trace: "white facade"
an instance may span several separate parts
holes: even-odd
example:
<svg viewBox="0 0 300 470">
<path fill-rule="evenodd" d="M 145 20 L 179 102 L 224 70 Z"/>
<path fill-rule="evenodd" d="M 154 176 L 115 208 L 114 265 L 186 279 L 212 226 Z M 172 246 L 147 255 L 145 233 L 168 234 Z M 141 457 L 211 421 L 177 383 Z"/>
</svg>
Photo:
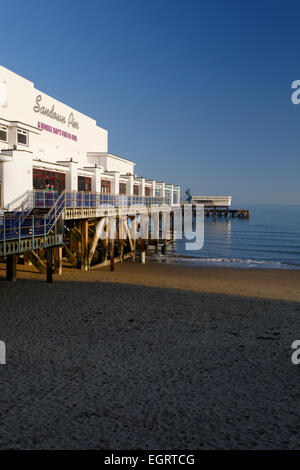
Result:
<svg viewBox="0 0 300 470">
<path fill-rule="evenodd" d="M 0 207 L 4 208 L 26 191 L 34 189 L 43 189 L 44 176 L 50 172 L 60 178 L 60 183 L 57 179 L 50 180 L 59 186 L 58 190 L 65 188 L 69 191 L 82 190 L 82 185 L 86 184 L 85 190 L 97 192 L 109 192 L 116 194 L 126 189 L 126 194 L 143 196 L 148 195 L 155 196 L 160 187 L 160 195 L 164 196 L 164 183 L 156 183 L 134 175 L 135 162 L 108 153 L 108 132 L 97 125 L 95 120 L 58 101 L 35 88 L 33 83 L 5 68 L 0 65 Z M 179 193 L 179 187 L 175 187 L 175 191 Z M 41 186 L 35 188 L 36 183 Z"/>
</svg>

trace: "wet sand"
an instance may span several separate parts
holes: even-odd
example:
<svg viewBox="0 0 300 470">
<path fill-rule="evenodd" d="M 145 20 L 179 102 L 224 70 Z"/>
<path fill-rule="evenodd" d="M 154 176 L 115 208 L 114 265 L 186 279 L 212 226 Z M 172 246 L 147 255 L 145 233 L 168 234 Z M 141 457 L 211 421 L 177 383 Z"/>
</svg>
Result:
<svg viewBox="0 0 300 470">
<path fill-rule="evenodd" d="M 115 271 L 111 273 L 109 267 L 83 272 L 77 269 L 72 269 L 68 264 L 64 265 L 63 276 L 53 275 L 55 282 L 73 281 L 82 282 L 111 282 L 189 290 L 200 292 L 223 294 L 252 297 L 259 297 L 271 299 L 294 301 L 300 301 L 300 270 L 264 269 L 245 269 L 233 268 L 185 266 L 174 264 L 148 262 L 144 264 L 128 262 L 115 264 Z M 17 279 L 45 280 L 45 275 L 41 275 L 32 267 L 18 265 Z M 0 279 L 5 277 L 4 264 L 0 265 Z"/>
<path fill-rule="evenodd" d="M 46 284 L 44 275 L 37 274 L 29 267 L 23 267 L 16 283 L 0 282 L 0 339 L 7 343 L 7 365 L 0 365 L 0 415 L 0 449 L 288 449 L 300 448 L 299 421 L 300 417 L 299 368 L 291 363 L 291 343 L 300 337 L 299 271 L 229 269 L 185 267 L 150 263 L 144 265 L 129 263 L 116 264 L 116 271 L 112 273 L 107 269 L 83 272 L 66 268 L 62 277 L 54 276 L 54 284 Z"/>
</svg>

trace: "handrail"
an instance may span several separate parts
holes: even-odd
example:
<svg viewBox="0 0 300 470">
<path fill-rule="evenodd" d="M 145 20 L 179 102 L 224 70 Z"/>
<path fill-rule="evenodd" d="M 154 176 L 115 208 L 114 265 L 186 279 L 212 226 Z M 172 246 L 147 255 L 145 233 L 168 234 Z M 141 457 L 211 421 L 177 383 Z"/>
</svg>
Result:
<svg viewBox="0 0 300 470">
<path fill-rule="evenodd" d="M 21 216 L 12 214 L 7 214 L 0 216 L 0 240 L 5 244 L 6 241 L 14 240 L 18 240 L 19 244 L 22 239 L 27 238 L 32 238 L 33 246 L 35 237 L 47 236 L 53 227 L 53 225 L 42 216 L 30 215 L 25 217 L 21 224 Z"/>
<path fill-rule="evenodd" d="M 38 191 L 28 191 L 22 195 L 22 197 L 27 194 L 26 199 L 23 203 L 22 212 L 14 212 L 3 214 L 0 218 L 0 241 L 13 240 L 18 240 L 18 244 L 24 238 L 34 238 L 38 236 L 48 236 L 53 228 L 56 235 L 56 223 L 63 213 L 65 209 L 123 208 L 133 206 L 149 206 L 153 204 L 165 204 L 165 197 L 153 196 L 116 195 L 104 193 L 96 193 L 80 191 L 64 191 L 60 194 L 52 192 L 44 192 L 40 195 Z M 42 203 L 36 206 L 45 208 L 52 204 L 46 215 L 32 215 L 28 214 L 37 203 L 38 200 Z M 21 195 L 14 201 L 9 205 L 21 199 Z M 42 201 L 39 198 L 41 195 Z"/>
<path fill-rule="evenodd" d="M 45 226 L 48 226 L 47 233 L 48 234 L 51 230 L 59 218 L 65 208 L 66 190 L 64 190 L 59 196 L 58 198 L 50 210 L 47 215 L 44 216 L 45 220 Z"/>
<path fill-rule="evenodd" d="M 78 208 L 83 209 L 94 209 L 107 207 L 112 208 L 136 206 L 149 206 L 152 204 L 164 204 L 166 199 L 164 197 L 150 196 L 138 196 L 116 195 L 105 193 L 99 193 L 80 191 L 68 191 L 64 190 L 59 196 L 49 211 L 45 216 L 45 224 L 48 226 L 47 233 L 51 230 L 65 209 L 74 209 Z"/>
<path fill-rule="evenodd" d="M 22 194 L 9 203 L 7 205 L 7 207 L 6 205 L 8 211 L 10 210 L 10 206 L 11 207 L 16 203 L 27 196 L 29 191 L 28 190 L 26 191 Z M 21 206 L 17 206 L 17 209 L 14 210 L 14 212 L 18 211 L 16 210 Z"/>
<path fill-rule="evenodd" d="M 21 212 L 19 221 L 20 221 L 21 226 L 22 225 L 26 217 L 29 215 L 33 208 L 33 191 L 28 190 L 26 193 L 27 193 L 26 198 L 22 201 L 21 205 L 16 208 L 13 212 L 16 214 Z"/>
</svg>

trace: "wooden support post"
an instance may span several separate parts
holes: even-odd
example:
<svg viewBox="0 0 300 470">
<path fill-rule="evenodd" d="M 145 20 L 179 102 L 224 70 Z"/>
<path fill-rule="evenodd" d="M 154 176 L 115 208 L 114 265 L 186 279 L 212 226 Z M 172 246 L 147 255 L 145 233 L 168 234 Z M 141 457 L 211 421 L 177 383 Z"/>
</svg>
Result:
<svg viewBox="0 0 300 470">
<path fill-rule="evenodd" d="M 171 211 L 170 216 L 171 232 L 171 241 L 174 246 L 175 240 L 175 222 L 174 211 L 175 210 Z"/>
<path fill-rule="evenodd" d="M 124 233 L 124 216 L 119 216 L 118 224 L 119 226 L 118 234 L 119 236 L 119 254 L 121 262 L 123 262 L 124 258 L 123 259 L 124 251 L 124 238 L 125 240 Z"/>
<path fill-rule="evenodd" d="M 89 266 L 88 259 L 88 220 L 84 220 L 82 221 L 81 222 L 81 270 L 87 271 Z"/>
<path fill-rule="evenodd" d="M 114 271 L 114 267 L 115 249 L 114 243 L 115 245 L 115 219 L 111 217 L 108 220 L 108 234 L 110 246 L 110 271 Z"/>
<path fill-rule="evenodd" d="M 150 221 L 149 220 L 150 218 L 148 214 L 149 213 L 145 214 L 145 247 L 145 253 L 147 253 L 148 252 L 149 238 L 150 235 L 149 234 Z"/>
<path fill-rule="evenodd" d="M 64 250 L 65 250 L 65 254 L 68 259 L 72 264 L 72 267 L 78 267 L 78 260 L 76 256 L 71 251 L 66 244 L 63 244 Z"/>
<path fill-rule="evenodd" d="M 108 235 L 108 217 L 105 217 L 105 238 L 103 242 L 105 251 L 104 260 L 105 262 L 108 258 L 109 240 Z"/>
<path fill-rule="evenodd" d="M 91 263 L 96 250 L 99 239 L 100 236 L 106 222 L 106 220 L 107 219 L 103 218 L 97 223 L 94 235 L 89 252 L 88 261 L 89 266 Z"/>
<path fill-rule="evenodd" d="M 152 218 L 152 216 L 151 211 L 148 215 L 148 233 L 147 231 L 148 235 L 148 246 L 150 245 L 151 235 Z"/>
<path fill-rule="evenodd" d="M 167 215 L 166 213 L 162 213 L 162 237 L 163 243 L 162 250 L 162 254 L 166 254 L 167 252 Z"/>
<path fill-rule="evenodd" d="M 125 241 L 121 240 L 119 242 L 119 254 L 121 262 L 125 261 L 124 260 L 124 242 Z"/>
<path fill-rule="evenodd" d="M 132 220 L 131 218 L 132 232 L 133 236 L 132 245 L 132 262 L 135 262 L 136 248 L 137 229 L 137 223 L 136 216 L 133 216 Z"/>
<path fill-rule="evenodd" d="M 146 258 L 145 244 L 145 240 L 143 237 L 141 240 L 141 255 L 140 260 L 142 264 L 145 264 Z"/>
<path fill-rule="evenodd" d="M 126 220 L 123 221 L 125 230 L 128 237 L 128 239 L 130 246 L 131 251 L 135 250 L 134 249 L 134 246 L 132 240 L 129 228 Z"/>
<path fill-rule="evenodd" d="M 16 280 L 16 271 L 17 255 L 15 254 L 11 254 L 6 256 L 6 280 L 8 281 L 15 282 Z"/>
<path fill-rule="evenodd" d="M 56 247 L 53 249 L 54 253 L 54 273 L 61 275 L 62 275 L 62 247 Z"/>
<path fill-rule="evenodd" d="M 70 250 L 72 251 L 81 252 L 81 245 L 80 247 L 81 241 L 81 234 L 77 227 L 75 226 L 70 229 Z"/>
<path fill-rule="evenodd" d="M 147 223 L 148 213 L 147 215 L 143 213 L 141 215 L 141 231 L 140 229 L 141 237 L 141 245 L 140 262 L 143 264 L 145 264 L 146 260 L 146 247 L 147 227 Z"/>
<path fill-rule="evenodd" d="M 24 266 L 31 266 L 34 264 L 26 257 L 26 253 L 24 253 Z"/>
<path fill-rule="evenodd" d="M 163 239 L 162 254 L 167 254 L 167 240 L 165 239 Z"/>
<path fill-rule="evenodd" d="M 110 252 L 110 271 L 114 271 L 114 240 L 112 237 L 111 241 Z"/>
<path fill-rule="evenodd" d="M 154 240 L 155 252 L 158 252 L 159 248 L 160 228 L 159 222 L 160 220 L 160 216 L 159 212 L 157 212 L 153 214 L 151 221 L 151 235 Z"/>
<path fill-rule="evenodd" d="M 47 256 L 47 283 L 52 283 L 53 278 L 52 261 L 52 247 L 48 247 L 46 250 Z"/>
<path fill-rule="evenodd" d="M 43 274 L 47 272 L 46 271 L 47 269 L 46 264 L 39 256 L 35 251 L 31 250 L 24 253 L 24 259 L 29 260 L 38 271 Z"/>
</svg>

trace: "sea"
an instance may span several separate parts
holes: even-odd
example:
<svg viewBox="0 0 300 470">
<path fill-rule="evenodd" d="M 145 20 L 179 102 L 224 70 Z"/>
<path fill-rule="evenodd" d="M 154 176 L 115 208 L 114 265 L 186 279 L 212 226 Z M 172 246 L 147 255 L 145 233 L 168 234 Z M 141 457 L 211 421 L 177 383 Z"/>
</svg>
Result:
<svg viewBox="0 0 300 470">
<path fill-rule="evenodd" d="M 205 266 L 214 266 L 238 268 L 267 268 L 290 269 L 300 269 L 300 205 L 246 205 L 245 207 L 250 210 L 250 219 L 245 219 L 218 217 L 214 220 L 212 216 L 204 218 L 204 244 L 202 250 L 186 250 L 186 239 L 176 240 L 173 248 L 169 248 L 167 256 L 156 254 L 155 259 L 162 262 L 186 264 Z"/>
</svg>

